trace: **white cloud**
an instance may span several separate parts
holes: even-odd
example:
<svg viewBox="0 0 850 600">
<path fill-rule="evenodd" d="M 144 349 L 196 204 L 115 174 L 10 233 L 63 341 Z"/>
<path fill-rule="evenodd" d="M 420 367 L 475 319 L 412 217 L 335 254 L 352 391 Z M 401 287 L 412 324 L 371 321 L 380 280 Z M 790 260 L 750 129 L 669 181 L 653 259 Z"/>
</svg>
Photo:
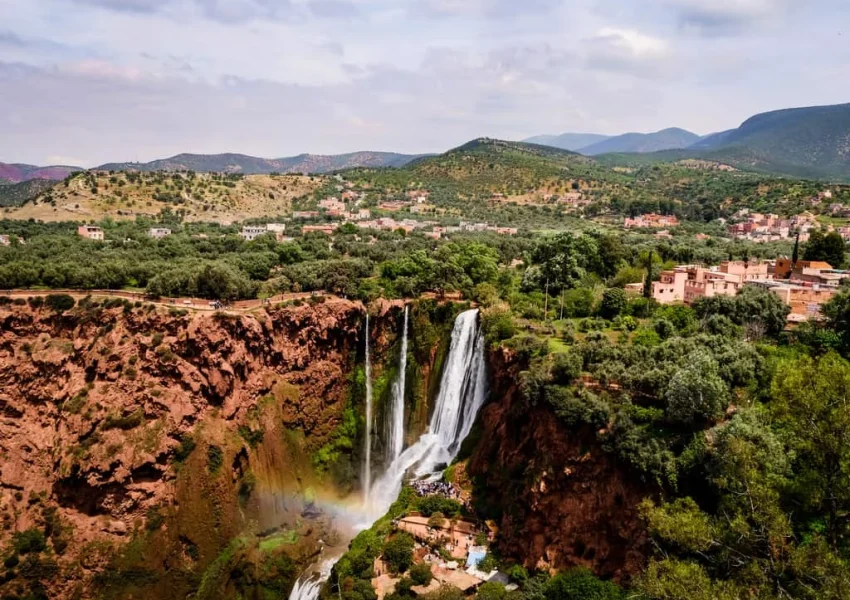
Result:
<svg viewBox="0 0 850 600">
<path fill-rule="evenodd" d="M 590 41 L 603 44 L 616 51 L 639 59 L 656 59 L 666 57 L 669 51 L 669 45 L 667 41 L 634 30 L 611 27 L 606 27 L 599 30 Z"/>
<path fill-rule="evenodd" d="M 850 6 L 846 0 L 811 0 L 803 9 L 784 0 L 571 0 L 245 0 L 0 0 L 3 23 L 0 33 L 0 160 L 42 162 L 46 154 L 89 157 L 88 164 L 127 159 L 147 160 L 184 151 L 207 152 L 234 151 L 270 156 L 311 152 L 332 153 L 363 149 L 415 152 L 443 150 L 480 135 L 509 138 L 573 130 L 618 133 L 627 130 L 655 130 L 674 125 L 701 132 L 732 127 L 755 112 L 785 106 L 836 102 L 850 97 L 848 32 L 838 35 Z M 727 35 L 722 44 L 707 35 Z"/>
</svg>

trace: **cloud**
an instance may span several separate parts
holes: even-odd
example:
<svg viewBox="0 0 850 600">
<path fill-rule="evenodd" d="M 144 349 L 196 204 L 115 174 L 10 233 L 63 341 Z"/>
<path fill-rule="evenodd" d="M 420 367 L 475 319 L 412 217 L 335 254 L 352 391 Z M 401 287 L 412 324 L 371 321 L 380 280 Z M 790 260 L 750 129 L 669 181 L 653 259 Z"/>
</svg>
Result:
<svg viewBox="0 0 850 600">
<path fill-rule="evenodd" d="M 432 17 L 446 17 L 477 16 L 493 18 L 547 12 L 559 6 L 559 0 L 524 0 L 520 6 L 515 0 L 420 0 L 412 3 L 412 14 L 426 15 Z"/>
<path fill-rule="evenodd" d="M 88 5 L 100 7 L 117 11 L 144 13 L 152 13 L 157 11 L 173 0 L 72 0 L 75 2 Z"/>
<path fill-rule="evenodd" d="M 612 27 L 603 27 L 597 31 L 595 35 L 586 40 L 587 61 L 590 66 L 605 69 L 630 73 L 636 75 L 657 75 L 671 56 L 671 49 L 668 41 L 631 29 Z"/>
<path fill-rule="evenodd" d="M 6 46 L 10 47 L 23 48 L 27 46 L 26 42 L 14 33 L 6 31 L 0 31 L 0 46 Z"/>
<path fill-rule="evenodd" d="M 680 25 L 684 27 L 693 28 L 703 33 L 710 34 L 718 34 L 733 33 L 762 22 L 775 19 L 785 14 L 791 5 L 790 0 L 663 0 L 665 4 L 672 8 L 676 13 Z"/>
<path fill-rule="evenodd" d="M 307 5 L 312 14 L 321 18 L 340 18 L 345 19 L 360 17 L 360 12 L 356 6 L 351 2 L 344 0 L 314 0 Z"/>
</svg>

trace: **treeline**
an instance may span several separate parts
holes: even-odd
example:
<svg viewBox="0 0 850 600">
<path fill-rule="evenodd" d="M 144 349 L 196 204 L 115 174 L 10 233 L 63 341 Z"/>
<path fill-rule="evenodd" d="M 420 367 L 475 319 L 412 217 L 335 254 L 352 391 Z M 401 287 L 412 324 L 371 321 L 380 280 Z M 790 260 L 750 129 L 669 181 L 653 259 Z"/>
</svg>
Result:
<svg viewBox="0 0 850 600">
<path fill-rule="evenodd" d="M 842 292 L 824 307 L 825 318 L 789 332 L 783 330 L 788 309 L 771 292 L 747 287 L 739 296 L 702 299 L 692 307 L 649 305 L 633 328 L 621 327 L 620 337 L 609 335 L 612 323 L 580 333 L 569 327 L 561 328 L 562 343 L 554 346 L 534 333 L 521 333 L 513 313 L 504 304 L 487 310 L 483 321 L 489 343 L 510 345 L 527 366 L 518 383 L 525 406 L 548 405 L 568 427 L 594 431 L 602 450 L 613 455 L 654 490 L 639 508 L 655 549 L 644 572 L 622 590 L 611 588 L 598 598 L 639 598 L 643 600 L 840 599 L 850 596 L 850 407 L 846 402 L 850 384 L 850 291 Z M 608 301 L 619 319 L 642 300 Z M 491 509 L 487 497 L 477 499 L 485 515 Z M 554 594 L 546 598 L 564 600 L 583 596 Z M 528 599 L 537 592 L 521 587 L 520 592 Z"/>
</svg>

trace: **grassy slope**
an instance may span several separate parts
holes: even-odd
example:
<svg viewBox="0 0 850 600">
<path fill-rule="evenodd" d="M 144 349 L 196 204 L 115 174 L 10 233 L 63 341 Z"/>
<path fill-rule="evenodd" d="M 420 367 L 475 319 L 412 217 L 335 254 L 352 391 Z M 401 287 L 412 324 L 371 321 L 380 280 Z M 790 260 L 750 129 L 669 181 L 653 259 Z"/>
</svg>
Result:
<svg viewBox="0 0 850 600">
<path fill-rule="evenodd" d="M 192 177 L 182 174 L 144 173 L 134 177 L 125 173 L 118 173 L 114 175 L 88 173 L 58 184 L 35 199 L 19 207 L 6 210 L 5 217 L 16 219 L 36 218 L 46 221 L 79 220 L 98 220 L 108 216 L 116 219 L 133 218 L 137 215 L 155 215 L 167 207 L 175 211 L 181 209 L 187 211 L 187 220 L 221 221 L 238 220 L 252 217 L 281 215 L 290 211 L 292 199 L 311 193 L 324 182 L 320 177 L 254 175 L 228 179 L 208 174 L 199 174 Z"/>
</svg>

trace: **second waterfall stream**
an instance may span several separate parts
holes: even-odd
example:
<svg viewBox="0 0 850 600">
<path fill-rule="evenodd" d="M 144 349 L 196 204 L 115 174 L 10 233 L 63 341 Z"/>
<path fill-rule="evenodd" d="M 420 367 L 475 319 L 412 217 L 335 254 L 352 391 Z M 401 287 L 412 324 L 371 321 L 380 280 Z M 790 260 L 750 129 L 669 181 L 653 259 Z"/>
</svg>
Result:
<svg viewBox="0 0 850 600">
<path fill-rule="evenodd" d="M 452 330 L 450 346 L 445 361 L 438 394 L 427 431 L 410 447 L 403 449 L 404 374 L 406 369 L 407 347 L 408 311 L 406 307 L 404 317 L 404 325 L 398 382 L 393 392 L 387 452 L 393 459 L 382 476 L 369 487 L 364 486 L 364 524 L 368 526 L 385 514 L 400 492 L 407 475 L 417 478 L 438 477 L 441 469 L 452 462 L 459 452 L 461 444 L 470 431 L 481 407 L 486 399 L 487 379 L 483 334 L 480 330 L 477 308 L 458 314 Z M 315 566 L 298 580 L 290 595 L 290 600 L 315 600 L 330 574 L 334 560 L 326 560 L 319 566 Z M 367 391 L 367 430 L 371 433 L 371 397 Z M 372 366 L 367 362 L 367 390 L 371 388 L 368 379 Z M 369 361 L 368 320 L 367 316 L 367 361 Z"/>
</svg>

